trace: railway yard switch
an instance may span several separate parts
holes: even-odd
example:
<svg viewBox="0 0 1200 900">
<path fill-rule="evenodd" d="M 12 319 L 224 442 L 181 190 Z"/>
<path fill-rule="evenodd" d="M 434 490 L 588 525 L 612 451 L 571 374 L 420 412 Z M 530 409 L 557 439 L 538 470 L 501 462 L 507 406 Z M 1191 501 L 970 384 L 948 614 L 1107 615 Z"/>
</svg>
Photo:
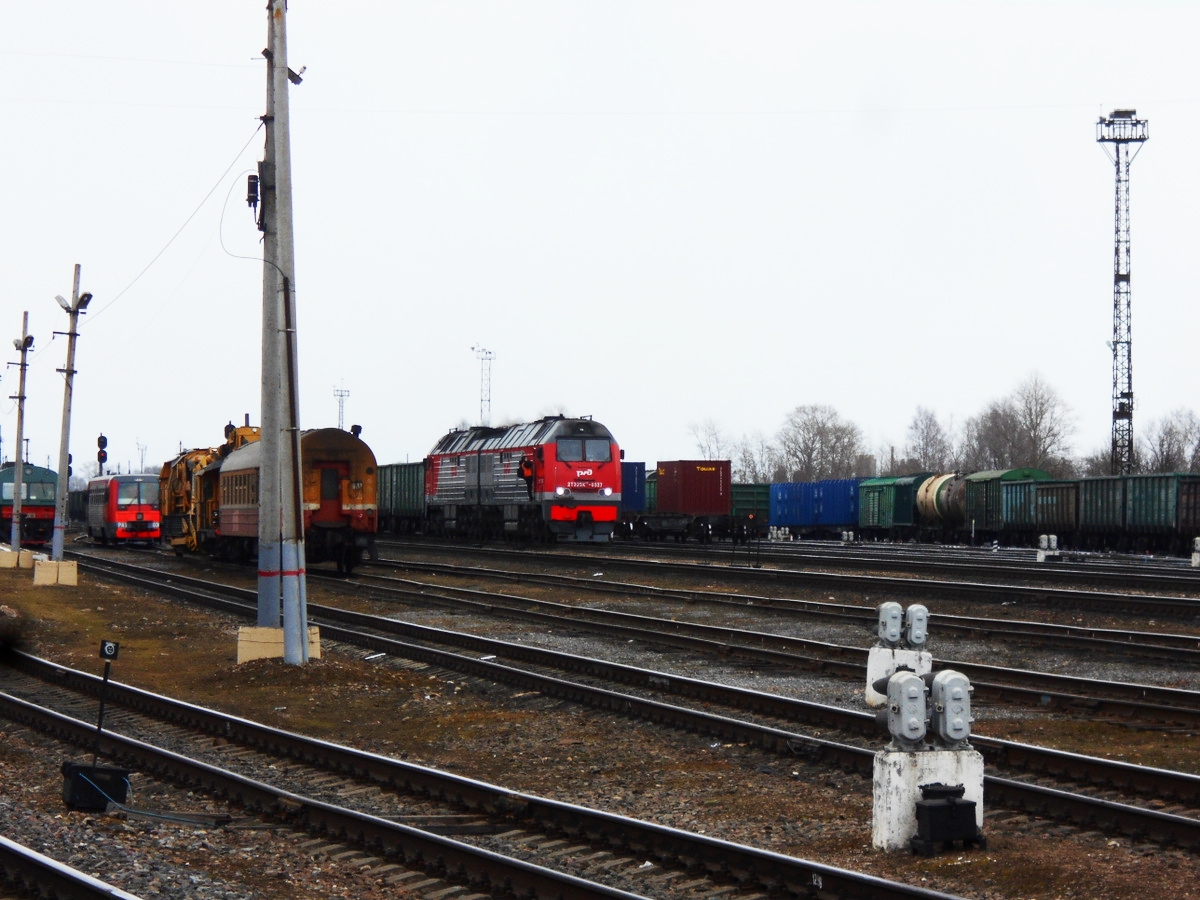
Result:
<svg viewBox="0 0 1200 900">
<path fill-rule="evenodd" d="M 983 798 L 983 756 L 969 745 L 971 716 L 969 680 L 960 673 L 948 669 L 933 676 L 921 677 L 910 671 L 898 671 L 886 680 L 888 744 L 875 755 L 873 767 L 873 800 L 872 845 L 876 850 L 905 850 L 931 855 L 939 846 L 950 847 L 956 840 L 965 845 L 986 846 L 982 836 Z"/>
<path fill-rule="evenodd" d="M 879 685 L 898 671 L 908 670 L 922 677 L 932 670 L 932 655 L 925 648 L 928 638 L 928 609 L 922 604 L 913 604 L 906 611 L 898 602 L 888 601 L 878 606 L 877 642 L 869 649 L 865 693 L 865 701 L 871 709 L 880 709 L 887 704 L 886 692 Z"/>
</svg>

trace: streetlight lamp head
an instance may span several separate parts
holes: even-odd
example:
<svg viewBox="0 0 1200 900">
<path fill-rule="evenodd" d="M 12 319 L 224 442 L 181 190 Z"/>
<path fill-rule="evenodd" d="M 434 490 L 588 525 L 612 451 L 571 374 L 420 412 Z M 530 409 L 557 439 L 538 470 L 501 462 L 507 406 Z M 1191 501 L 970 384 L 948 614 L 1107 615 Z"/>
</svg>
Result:
<svg viewBox="0 0 1200 900">
<path fill-rule="evenodd" d="M 70 305 L 66 299 L 61 295 L 56 295 L 55 299 L 64 310 L 70 312 Z"/>
<path fill-rule="evenodd" d="M 84 292 L 79 296 L 77 309 L 80 311 L 86 309 L 93 296 L 91 292 Z"/>
</svg>

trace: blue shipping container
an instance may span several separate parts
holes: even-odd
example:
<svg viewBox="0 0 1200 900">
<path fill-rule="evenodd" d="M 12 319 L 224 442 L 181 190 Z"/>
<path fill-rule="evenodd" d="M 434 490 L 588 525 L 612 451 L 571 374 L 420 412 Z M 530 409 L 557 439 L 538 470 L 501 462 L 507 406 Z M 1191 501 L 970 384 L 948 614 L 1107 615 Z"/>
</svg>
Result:
<svg viewBox="0 0 1200 900">
<path fill-rule="evenodd" d="M 770 526 L 801 529 L 813 527 L 813 492 L 815 485 L 811 483 L 784 482 L 771 484 L 770 501 Z"/>
<path fill-rule="evenodd" d="M 646 511 L 646 464 L 642 462 L 623 462 L 621 464 L 621 477 L 622 481 L 620 511 L 638 513 Z"/>
<path fill-rule="evenodd" d="M 813 525 L 826 529 L 853 529 L 858 527 L 858 486 L 863 479 L 834 479 L 817 482 L 813 487 L 813 510 L 812 517 Z"/>
</svg>

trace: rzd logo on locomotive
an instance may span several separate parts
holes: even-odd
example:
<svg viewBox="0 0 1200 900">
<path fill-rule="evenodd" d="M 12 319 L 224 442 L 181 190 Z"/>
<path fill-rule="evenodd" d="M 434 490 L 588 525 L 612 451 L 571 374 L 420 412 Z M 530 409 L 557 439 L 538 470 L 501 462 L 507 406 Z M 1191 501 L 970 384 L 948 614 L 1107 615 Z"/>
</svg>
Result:
<svg viewBox="0 0 1200 900">
<path fill-rule="evenodd" d="M 579 478 L 587 477 L 593 475 L 593 470 L 589 468 L 587 469 L 576 469 L 576 477 Z"/>
</svg>

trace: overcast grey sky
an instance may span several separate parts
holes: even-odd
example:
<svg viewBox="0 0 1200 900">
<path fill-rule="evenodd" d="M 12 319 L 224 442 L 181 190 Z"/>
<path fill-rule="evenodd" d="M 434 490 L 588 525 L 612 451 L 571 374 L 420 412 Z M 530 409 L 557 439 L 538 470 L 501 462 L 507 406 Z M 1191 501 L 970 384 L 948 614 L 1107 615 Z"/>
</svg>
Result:
<svg viewBox="0 0 1200 900">
<path fill-rule="evenodd" d="M 359 424 L 381 463 L 421 458 L 447 429 L 480 416 L 480 364 L 472 345 L 490 349 L 492 424 L 563 411 L 607 423 L 632 461 L 694 457 L 689 425 L 711 419 L 733 440 L 757 430 L 770 437 L 797 404 L 826 403 L 860 426 L 872 448 L 901 447 L 918 403 L 959 424 L 1037 370 L 1076 412 L 1078 453 L 1106 446 L 1110 428 L 1114 167 L 1095 141 L 1095 120 L 1116 108 L 1135 107 L 1152 135 L 1132 167 L 1133 368 L 1138 427 L 1194 400 L 1200 129 L 1200 3 L 1147 2 L 380 2 L 293 0 L 288 10 L 289 62 L 308 69 L 291 95 L 302 426 L 337 425 L 336 388 L 346 390 L 345 425 Z M 26 309 L 35 341 L 28 376 L 25 432 L 32 462 L 57 461 L 60 419 L 68 318 L 53 299 L 69 293 L 75 263 L 95 298 L 81 322 L 71 447 L 77 462 L 94 461 L 96 434 L 108 435 L 110 462 L 157 465 L 183 447 L 217 444 L 226 421 L 259 420 L 261 262 L 244 183 L 263 151 L 265 0 L 207 0 L 203 3 L 0 0 L 0 109 L 3 113 L 0 326 L 7 364 Z M 15 453 L 17 368 L 5 366 L 0 384 L 0 434 L 6 459 Z"/>
</svg>

